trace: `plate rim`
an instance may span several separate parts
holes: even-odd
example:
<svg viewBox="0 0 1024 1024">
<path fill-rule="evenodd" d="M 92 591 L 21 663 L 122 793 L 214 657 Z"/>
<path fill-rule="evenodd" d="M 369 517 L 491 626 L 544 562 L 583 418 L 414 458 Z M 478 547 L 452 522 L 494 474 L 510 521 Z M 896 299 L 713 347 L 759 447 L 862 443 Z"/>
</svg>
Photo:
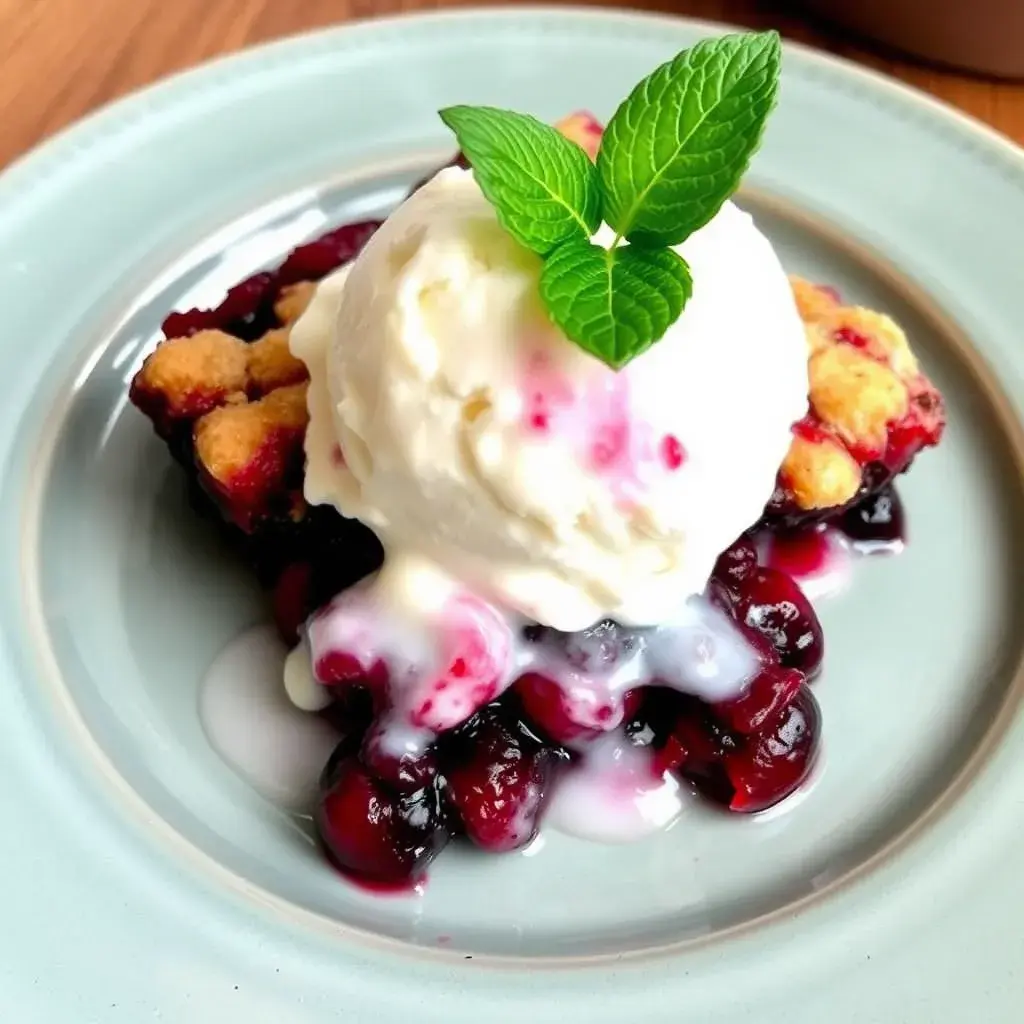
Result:
<svg viewBox="0 0 1024 1024">
<path fill-rule="evenodd" d="M 23 590 L 37 650 L 41 652 L 53 698 L 101 774 L 124 805 L 124 813 L 148 818 L 147 828 L 203 872 L 248 900 L 263 905 L 284 919 L 291 918 L 323 934 L 340 933 L 401 958 L 450 963 L 457 950 L 419 945 L 336 919 L 321 911 L 296 905 L 274 891 L 227 866 L 161 818 L 153 804 L 133 788 L 90 729 L 62 676 L 46 624 L 39 570 L 44 494 L 63 425 L 75 393 L 65 386 L 53 423 L 38 437 L 32 460 L 37 469 L 26 502 L 28 527 L 23 552 Z M 1024 641 L 999 703 L 978 742 L 934 800 L 900 832 L 821 888 L 745 920 L 724 926 L 709 935 L 662 941 L 620 951 L 552 954 L 476 953 L 472 956 L 480 965 L 508 971 L 593 969 L 605 964 L 669 959 L 765 929 L 853 887 L 918 841 L 939 823 L 990 760 L 1024 701 Z M 946 312 L 940 303 L 884 254 L 869 244 L 849 237 L 829 219 L 803 208 L 798 202 L 758 187 L 743 187 L 738 194 L 760 210 L 767 210 L 827 242 L 887 282 L 934 327 L 949 358 L 957 363 L 983 398 L 1014 469 L 1013 481 L 1024 502 L 1024 421 L 1014 414 L 1012 400 L 983 354 L 972 342 L 968 330 Z M 293 193 L 273 201 L 268 207 L 291 207 Z M 72 366 L 68 378 L 81 372 Z M 94 352 L 83 361 L 91 366 Z M 242 219 L 263 212 L 261 207 Z"/>
<path fill-rule="evenodd" d="M 317 40 L 328 50 L 332 41 L 360 29 L 386 27 L 407 30 L 412 22 L 444 23 L 480 20 L 487 22 L 519 21 L 532 16 L 568 18 L 582 22 L 625 20 L 631 22 L 683 24 L 697 32 L 715 32 L 732 27 L 721 23 L 620 10 L 587 10 L 568 7 L 528 6 L 502 9 L 466 9 L 396 15 L 386 19 L 366 19 L 323 30 L 300 33 L 210 61 L 161 80 L 138 92 L 99 109 L 84 120 L 68 127 L 10 165 L 0 178 L 0 221 L 21 184 L 37 187 L 48 174 L 36 175 L 34 182 L 20 180 L 47 170 L 49 163 L 62 164 L 77 152 L 101 143 L 105 137 L 141 115 L 156 96 L 164 106 L 174 106 L 179 90 L 182 95 L 211 86 L 221 77 L 229 78 L 244 70 L 246 63 L 260 64 L 271 53 L 285 59 L 293 48 L 300 52 L 310 40 Z M 899 95 L 897 102 L 907 101 L 920 104 L 971 134 L 1005 158 L 1009 158 L 1016 176 L 1024 172 L 1024 151 L 994 129 L 915 88 L 841 58 L 834 57 L 801 44 L 786 43 L 789 48 L 826 67 L 839 67 Z"/>
<path fill-rule="evenodd" d="M 61 157 L 99 141 L 119 124 L 145 112 L 146 105 L 156 97 L 168 104 L 178 91 L 188 92 L 244 69 L 247 64 L 286 57 L 293 48 L 297 53 L 315 43 L 327 49 L 331 40 L 365 31 L 400 30 L 416 22 L 426 25 L 482 20 L 519 22 L 524 17 L 573 18 L 671 25 L 687 24 L 700 33 L 709 34 L 748 29 L 738 23 L 611 6 L 591 9 L 570 4 L 504 4 L 495 7 L 469 6 L 420 11 L 405 11 L 378 17 L 367 15 L 324 27 L 300 30 L 211 57 L 158 78 L 122 96 L 108 100 L 19 153 L 0 173 L 0 214 L 7 199 L 6 190 L 20 184 L 23 177 L 43 173 Z M 826 68 L 835 68 L 950 121 L 1024 170 L 1024 147 L 981 119 L 923 89 L 842 55 L 783 36 L 784 48 Z"/>
</svg>

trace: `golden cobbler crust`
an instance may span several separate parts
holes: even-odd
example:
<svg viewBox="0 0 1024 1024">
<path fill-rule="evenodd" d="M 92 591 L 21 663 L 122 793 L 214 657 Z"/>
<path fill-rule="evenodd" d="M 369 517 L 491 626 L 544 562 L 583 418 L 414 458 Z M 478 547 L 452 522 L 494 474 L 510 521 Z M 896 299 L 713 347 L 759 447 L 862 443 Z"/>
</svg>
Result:
<svg viewBox="0 0 1024 1024">
<path fill-rule="evenodd" d="M 945 422 L 940 394 L 922 372 L 902 328 L 888 316 L 862 307 L 845 305 L 833 290 L 795 277 L 791 280 L 797 307 L 804 322 L 808 345 L 809 413 L 794 429 L 794 441 L 781 469 L 775 505 L 788 512 L 820 511 L 846 504 L 870 483 L 869 472 L 894 474 L 903 470 L 919 449 L 938 443 Z"/>
<path fill-rule="evenodd" d="M 791 448 L 781 468 L 775 504 L 789 512 L 816 512 L 848 504 L 865 485 L 865 473 L 870 464 L 890 462 L 895 472 L 907 454 L 937 441 L 942 427 L 942 399 L 921 371 L 902 330 L 890 317 L 860 307 L 843 305 L 832 291 L 794 277 L 791 286 L 808 338 L 809 413 L 795 428 Z M 133 398 L 165 431 L 175 423 L 191 424 L 197 463 L 207 478 L 216 482 L 223 497 L 229 499 L 232 479 L 245 477 L 246 460 L 267 449 L 267 437 L 297 450 L 305 424 L 304 365 L 292 356 L 287 345 L 290 326 L 306 307 L 316 286 L 310 281 L 283 288 L 274 308 L 282 324 L 250 344 L 219 331 L 202 331 L 189 337 L 166 340 L 149 356 L 133 383 Z M 908 450 L 892 450 L 894 429 Z M 295 460 L 295 450 L 288 451 L 283 461 Z"/>
</svg>

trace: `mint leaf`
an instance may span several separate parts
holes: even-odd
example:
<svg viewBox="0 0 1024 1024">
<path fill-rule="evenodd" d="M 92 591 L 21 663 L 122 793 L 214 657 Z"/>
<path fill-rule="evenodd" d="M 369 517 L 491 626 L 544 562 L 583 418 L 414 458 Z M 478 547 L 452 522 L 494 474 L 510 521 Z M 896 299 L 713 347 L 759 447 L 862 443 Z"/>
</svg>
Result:
<svg viewBox="0 0 1024 1024">
<path fill-rule="evenodd" d="M 703 41 L 657 69 L 634 89 L 609 122 L 598 154 L 597 166 L 604 198 L 604 218 L 623 238 L 647 246 L 677 245 L 712 218 L 738 184 L 760 142 L 767 117 L 776 102 L 781 55 L 780 39 L 776 32 L 733 34 Z"/>
<path fill-rule="evenodd" d="M 496 210 L 499 221 L 519 243 L 543 256 L 567 239 L 589 239 L 601 222 L 601 198 L 596 169 L 583 150 L 551 127 L 530 116 L 489 107 L 455 106 L 440 111 L 441 119 L 454 131 L 461 149 L 469 161 L 482 192 Z"/>
<path fill-rule="evenodd" d="M 485 197 L 495 207 L 499 221 L 520 243 L 544 257 L 539 287 L 552 319 L 572 341 L 617 370 L 659 340 L 681 313 L 693 290 L 689 267 L 673 249 L 712 218 L 738 184 L 761 140 L 765 124 L 777 98 L 782 49 L 777 32 L 732 35 L 699 43 L 648 75 L 617 110 L 604 134 L 595 165 L 578 145 L 532 117 L 487 107 L 457 106 L 441 111 L 441 117 L 455 133 Z M 617 234 L 607 250 L 590 242 L 603 217 Z"/>
<path fill-rule="evenodd" d="M 540 279 L 540 292 L 553 320 L 572 341 L 617 370 L 658 341 L 680 314 L 693 289 L 687 262 L 671 249 L 649 250 L 630 245 L 608 250 L 584 240 L 571 240 L 558 247 L 544 262 Z"/>
</svg>

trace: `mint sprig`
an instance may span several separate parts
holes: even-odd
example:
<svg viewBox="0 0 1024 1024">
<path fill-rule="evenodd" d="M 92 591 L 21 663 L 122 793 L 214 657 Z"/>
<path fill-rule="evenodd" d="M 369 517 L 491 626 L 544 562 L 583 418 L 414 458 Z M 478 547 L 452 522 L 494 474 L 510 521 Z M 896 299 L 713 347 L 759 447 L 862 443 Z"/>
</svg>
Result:
<svg viewBox="0 0 1024 1024">
<path fill-rule="evenodd" d="M 781 57 L 779 35 L 771 32 L 754 35 L 735 35 L 703 41 L 662 66 L 641 82 L 614 114 L 605 131 L 597 160 L 603 198 L 603 218 L 621 235 L 633 243 L 648 246 L 678 245 L 711 219 L 737 187 L 761 138 L 764 124 L 776 101 Z"/>
<path fill-rule="evenodd" d="M 711 220 L 738 185 L 760 143 L 766 121 L 777 99 L 782 48 L 777 32 L 737 34 L 704 41 L 676 56 L 638 84 L 612 117 L 602 140 L 595 167 L 580 147 L 533 117 L 493 108 L 461 106 L 444 109 L 440 116 L 454 132 L 485 197 L 495 207 L 499 221 L 519 242 L 544 258 L 539 290 L 552 319 L 572 341 L 617 370 L 658 341 L 681 314 L 694 289 L 689 267 L 674 248 Z M 603 220 L 615 233 L 606 249 L 590 240 Z"/>
<path fill-rule="evenodd" d="M 519 243 L 543 256 L 568 239 L 588 239 L 601 223 L 601 196 L 596 169 L 584 151 L 552 127 L 528 115 L 487 107 L 457 106 L 440 111 L 441 120 L 456 133 L 461 148 L 470 163 L 482 192 L 496 210 L 501 223 Z"/>
<path fill-rule="evenodd" d="M 551 315 L 567 335 L 614 369 L 619 369 L 652 345 L 680 315 L 693 290 L 689 269 L 683 258 L 670 248 L 648 249 L 630 245 L 605 249 L 588 241 L 574 240 L 559 246 L 544 263 L 540 279 L 540 293 Z"/>
</svg>

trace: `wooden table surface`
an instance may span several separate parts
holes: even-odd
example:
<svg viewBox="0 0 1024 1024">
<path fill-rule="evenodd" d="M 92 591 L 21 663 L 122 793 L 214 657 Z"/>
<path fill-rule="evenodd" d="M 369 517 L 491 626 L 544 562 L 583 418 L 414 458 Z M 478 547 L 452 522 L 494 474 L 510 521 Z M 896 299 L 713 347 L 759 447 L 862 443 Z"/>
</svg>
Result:
<svg viewBox="0 0 1024 1024">
<path fill-rule="evenodd" d="M 0 0 L 0 167 L 42 139 L 101 104 L 163 76 L 203 60 L 288 33 L 373 15 L 445 6 L 437 0 Z M 893 74 L 964 109 L 1024 144 L 1024 84 L 1004 84 L 919 66 L 856 43 L 794 12 L 800 4 L 759 0 L 641 0 L 637 6 L 760 27 L 777 27 L 788 37 L 817 45 Z"/>
</svg>

